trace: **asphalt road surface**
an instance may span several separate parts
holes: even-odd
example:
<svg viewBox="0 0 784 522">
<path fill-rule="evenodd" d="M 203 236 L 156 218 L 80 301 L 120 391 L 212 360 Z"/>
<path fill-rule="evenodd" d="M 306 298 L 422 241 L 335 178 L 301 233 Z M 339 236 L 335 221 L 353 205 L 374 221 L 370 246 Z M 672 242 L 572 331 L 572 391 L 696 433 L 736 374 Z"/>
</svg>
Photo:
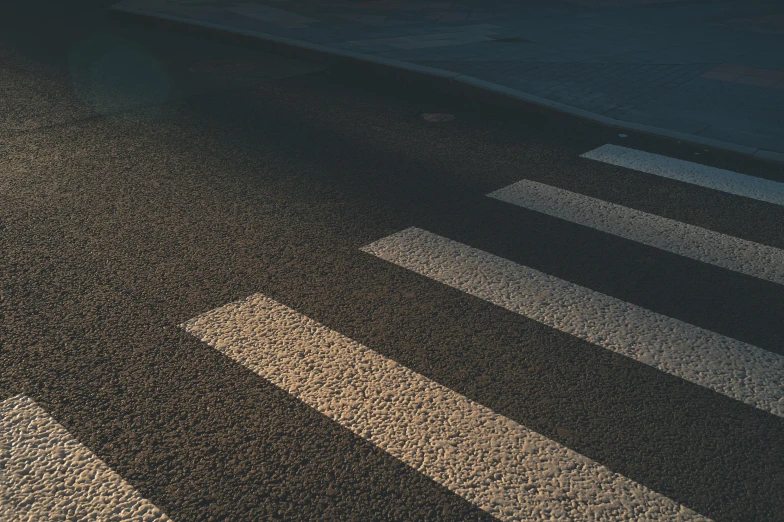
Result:
<svg viewBox="0 0 784 522">
<path fill-rule="evenodd" d="M 359 76 L 346 69 L 273 54 L 269 50 L 107 15 L 107 2 L 53 3 L 28 0 L 0 9 L 0 520 L 493 520 L 698 520 L 775 522 L 784 520 L 784 172 L 778 167 L 665 140 L 629 135 L 549 114 L 503 111 Z M 422 113 L 451 113 L 452 121 L 428 121 Z"/>
</svg>

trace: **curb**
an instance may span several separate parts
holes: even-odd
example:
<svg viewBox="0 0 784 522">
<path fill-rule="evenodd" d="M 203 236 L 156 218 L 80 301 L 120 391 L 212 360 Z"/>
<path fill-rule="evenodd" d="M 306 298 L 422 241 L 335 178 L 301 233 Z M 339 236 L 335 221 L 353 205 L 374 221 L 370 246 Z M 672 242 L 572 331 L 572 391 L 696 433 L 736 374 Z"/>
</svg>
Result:
<svg viewBox="0 0 784 522">
<path fill-rule="evenodd" d="M 404 71 L 418 77 L 443 81 L 447 79 L 450 86 L 456 83 L 502 102 L 517 102 L 540 109 L 550 110 L 614 128 L 667 138 L 746 156 L 767 162 L 784 164 L 784 153 L 775 152 L 638 123 L 618 120 L 473 77 L 450 71 L 387 58 L 363 54 L 272 34 L 229 27 L 219 24 L 161 13 L 154 14 L 133 8 L 114 5 L 108 8 L 116 13 L 124 13 L 159 21 L 167 21 L 191 27 L 221 32 L 270 44 L 294 53 L 304 58 L 318 55 L 322 58 L 381 67 L 385 72 Z"/>
</svg>

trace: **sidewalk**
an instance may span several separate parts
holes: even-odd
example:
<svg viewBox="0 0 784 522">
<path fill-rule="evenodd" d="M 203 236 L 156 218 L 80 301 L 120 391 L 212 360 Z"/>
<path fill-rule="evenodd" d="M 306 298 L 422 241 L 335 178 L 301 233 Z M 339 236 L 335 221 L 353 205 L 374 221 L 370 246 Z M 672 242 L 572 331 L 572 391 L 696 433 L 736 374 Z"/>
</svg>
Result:
<svg viewBox="0 0 784 522">
<path fill-rule="evenodd" d="M 113 9 L 228 31 L 343 56 L 351 56 L 404 69 L 425 72 L 620 127 L 681 139 L 784 162 L 784 6 L 774 0 L 719 1 L 697 0 L 522 0 L 516 2 L 465 0 L 446 2 L 411 0 L 121 0 Z"/>
</svg>

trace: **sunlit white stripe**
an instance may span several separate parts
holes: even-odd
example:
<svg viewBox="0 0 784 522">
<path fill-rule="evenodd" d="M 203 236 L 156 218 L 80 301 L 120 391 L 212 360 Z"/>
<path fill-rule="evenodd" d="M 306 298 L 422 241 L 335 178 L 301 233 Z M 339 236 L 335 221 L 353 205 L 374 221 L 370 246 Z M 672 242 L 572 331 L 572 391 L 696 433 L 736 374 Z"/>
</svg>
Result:
<svg viewBox="0 0 784 522">
<path fill-rule="evenodd" d="M 129 484 L 78 441 L 32 400 L 25 396 L 21 395 L 0 402 L 0 507 L 3 521 L 36 522 L 46 520 L 122 520 L 145 522 L 169 521 L 168 517 L 150 502 L 139 495 Z"/>
<path fill-rule="evenodd" d="M 651 246 L 700 261 L 784 285 L 784 251 L 779 249 L 669 219 L 529 180 L 523 180 L 489 194 L 493 198 Z"/>
<path fill-rule="evenodd" d="M 413 227 L 365 246 L 363 251 L 564 332 L 776 415 L 784 417 L 784 357 L 748 344 L 614 298 L 423 230 Z"/>
<path fill-rule="evenodd" d="M 615 145 L 608 144 L 580 155 L 582 157 L 696 185 L 775 204 L 784 206 L 784 183 L 746 175 L 727 170 Z"/>
<path fill-rule="evenodd" d="M 620 520 L 708 520 L 681 505 L 594 462 L 585 457 L 510 420 L 259 293 L 240 302 L 232 303 L 185 322 L 182 327 L 290 394 L 444 486 L 502 520 Z"/>
</svg>

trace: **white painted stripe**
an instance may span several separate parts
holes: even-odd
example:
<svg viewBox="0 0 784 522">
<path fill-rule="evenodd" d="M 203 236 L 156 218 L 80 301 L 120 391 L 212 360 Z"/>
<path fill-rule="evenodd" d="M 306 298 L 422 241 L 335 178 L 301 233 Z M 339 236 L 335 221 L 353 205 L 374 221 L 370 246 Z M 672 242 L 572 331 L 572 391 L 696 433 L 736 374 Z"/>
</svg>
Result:
<svg viewBox="0 0 784 522">
<path fill-rule="evenodd" d="M 731 171 L 610 144 L 607 144 L 581 155 L 582 157 L 655 175 L 758 200 L 784 206 L 784 184 L 766 179 L 741 174 Z"/>
<path fill-rule="evenodd" d="M 181 325 L 188 332 L 206 342 L 280 388 L 444 486 L 502 520 L 708 520 L 669 499 L 454 392 L 287 307 L 259 293 L 244 300 L 218 308 Z"/>
<path fill-rule="evenodd" d="M 412 227 L 362 248 L 363 251 L 564 332 L 668 373 L 784 418 L 784 357 L 748 344 L 614 298 L 423 230 Z"/>
<path fill-rule="evenodd" d="M 487 195 L 493 198 L 651 246 L 680 255 L 776 283 L 784 285 L 784 250 L 749 241 L 680 222 L 529 180 L 522 180 Z"/>
<path fill-rule="evenodd" d="M 22 394 L 0 403 L 0 500 L 2 520 L 32 522 L 44 520 L 124 520 L 149 522 L 170 520 L 167 516 L 147 500 L 143 498 L 124 480 L 77 440 L 32 400 Z"/>
</svg>

